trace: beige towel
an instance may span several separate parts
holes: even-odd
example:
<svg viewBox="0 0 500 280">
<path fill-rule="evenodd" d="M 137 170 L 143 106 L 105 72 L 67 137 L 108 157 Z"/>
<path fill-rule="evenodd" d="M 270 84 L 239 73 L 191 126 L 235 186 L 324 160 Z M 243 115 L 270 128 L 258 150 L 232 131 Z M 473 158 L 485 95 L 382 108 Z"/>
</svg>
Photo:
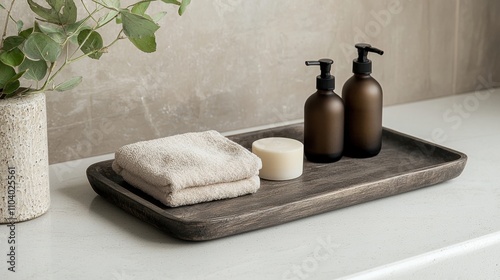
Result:
<svg viewBox="0 0 500 280">
<path fill-rule="evenodd" d="M 180 206 L 219 199 L 230 198 L 256 192 L 260 185 L 258 177 L 258 171 L 262 166 L 261 160 L 256 156 L 246 149 L 215 131 L 208 131 L 196 133 L 189 133 L 131 144 L 120 148 L 115 154 L 115 159 L 112 166 L 114 171 L 123 177 L 125 181 L 145 192 L 168 206 Z"/>
</svg>

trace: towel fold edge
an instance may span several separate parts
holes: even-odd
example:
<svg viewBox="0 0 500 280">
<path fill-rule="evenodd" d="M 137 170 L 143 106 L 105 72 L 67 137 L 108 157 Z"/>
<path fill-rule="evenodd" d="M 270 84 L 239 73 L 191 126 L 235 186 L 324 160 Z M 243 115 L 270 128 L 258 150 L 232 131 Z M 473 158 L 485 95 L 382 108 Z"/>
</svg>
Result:
<svg viewBox="0 0 500 280">
<path fill-rule="evenodd" d="M 199 203 L 236 197 L 257 192 L 260 187 L 260 179 L 257 175 L 237 181 L 220 183 L 210 185 L 190 187 L 188 188 L 177 190 L 169 190 L 166 188 L 161 188 L 150 184 L 138 177 L 122 169 L 121 175 L 127 183 L 136 188 L 151 196 L 165 205 L 171 207 L 175 207 L 195 204 Z"/>
</svg>

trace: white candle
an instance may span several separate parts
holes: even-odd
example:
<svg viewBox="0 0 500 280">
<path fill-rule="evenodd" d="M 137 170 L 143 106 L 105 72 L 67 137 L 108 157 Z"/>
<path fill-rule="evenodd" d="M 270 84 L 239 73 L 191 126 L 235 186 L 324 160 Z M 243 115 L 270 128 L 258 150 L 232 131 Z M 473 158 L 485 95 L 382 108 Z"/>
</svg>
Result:
<svg viewBox="0 0 500 280">
<path fill-rule="evenodd" d="M 266 138 L 260 139 L 252 143 L 252 152 L 258 156 L 262 161 L 262 168 L 259 172 L 259 177 L 263 179 L 274 180 L 289 180 L 301 176 L 303 169 L 303 144 L 299 141 L 293 139 L 277 137 L 272 137 L 270 138 Z"/>
</svg>

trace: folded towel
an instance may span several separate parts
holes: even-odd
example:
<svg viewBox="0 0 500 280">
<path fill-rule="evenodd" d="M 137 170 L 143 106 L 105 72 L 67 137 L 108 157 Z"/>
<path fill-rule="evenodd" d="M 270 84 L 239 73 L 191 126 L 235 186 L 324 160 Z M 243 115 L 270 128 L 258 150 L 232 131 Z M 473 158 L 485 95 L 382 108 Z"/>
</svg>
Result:
<svg viewBox="0 0 500 280">
<path fill-rule="evenodd" d="M 248 194 L 254 193 L 260 188 L 260 179 L 257 175 L 250 178 L 232 182 L 215 184 L 203 186 L 199 186 L 187 188 L 170 192 L 167 192 L 166 189 L 149 184 L 140 178 L 132 175 L 126 171 L 124 169 L 121 174 L 125 181 L 131 185 L 143 191 L 167 206 L 174 207 L 193 204 L 210 201 L 236 197 Z"/>
<path fill-rule="evenodd" d="M 257 175 L 262 164 L 259 158 L 246 149 L 215 131 L 208 131 L 196 133 L 189 133 L 135 143 L 121 147 L 115 154 L 115 158 L 112 167 L 115 172 L 123 177 L 125 181 L 145 192 L 168 206 L 180 206 L 218 199 L 229 198 L 256 192 L 260 185 Z"/>
</svg>

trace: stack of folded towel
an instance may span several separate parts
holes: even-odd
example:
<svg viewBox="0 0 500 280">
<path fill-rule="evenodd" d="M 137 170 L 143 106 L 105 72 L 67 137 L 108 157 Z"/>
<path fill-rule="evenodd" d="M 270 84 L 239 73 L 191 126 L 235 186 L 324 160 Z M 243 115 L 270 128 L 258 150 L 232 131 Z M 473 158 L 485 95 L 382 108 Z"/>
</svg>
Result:
<svg viewBox="0 0 500 280">
<path fill-rule="evenodd" d="M 168 206 L 175 207 L 209 201 L 235 197 L 256 192 L 260 186 L 260 181 L 258 173 L 262 166 L 261 160 L 245 148 L 214 131 L 205 131 L 207 132 L 188 133 L 147 141 L 139 142 L 121 147 L 115 154 L 115 159 L 112 165 L 113 170 L 131 185 L 143 191 Z"/>
</svg>

